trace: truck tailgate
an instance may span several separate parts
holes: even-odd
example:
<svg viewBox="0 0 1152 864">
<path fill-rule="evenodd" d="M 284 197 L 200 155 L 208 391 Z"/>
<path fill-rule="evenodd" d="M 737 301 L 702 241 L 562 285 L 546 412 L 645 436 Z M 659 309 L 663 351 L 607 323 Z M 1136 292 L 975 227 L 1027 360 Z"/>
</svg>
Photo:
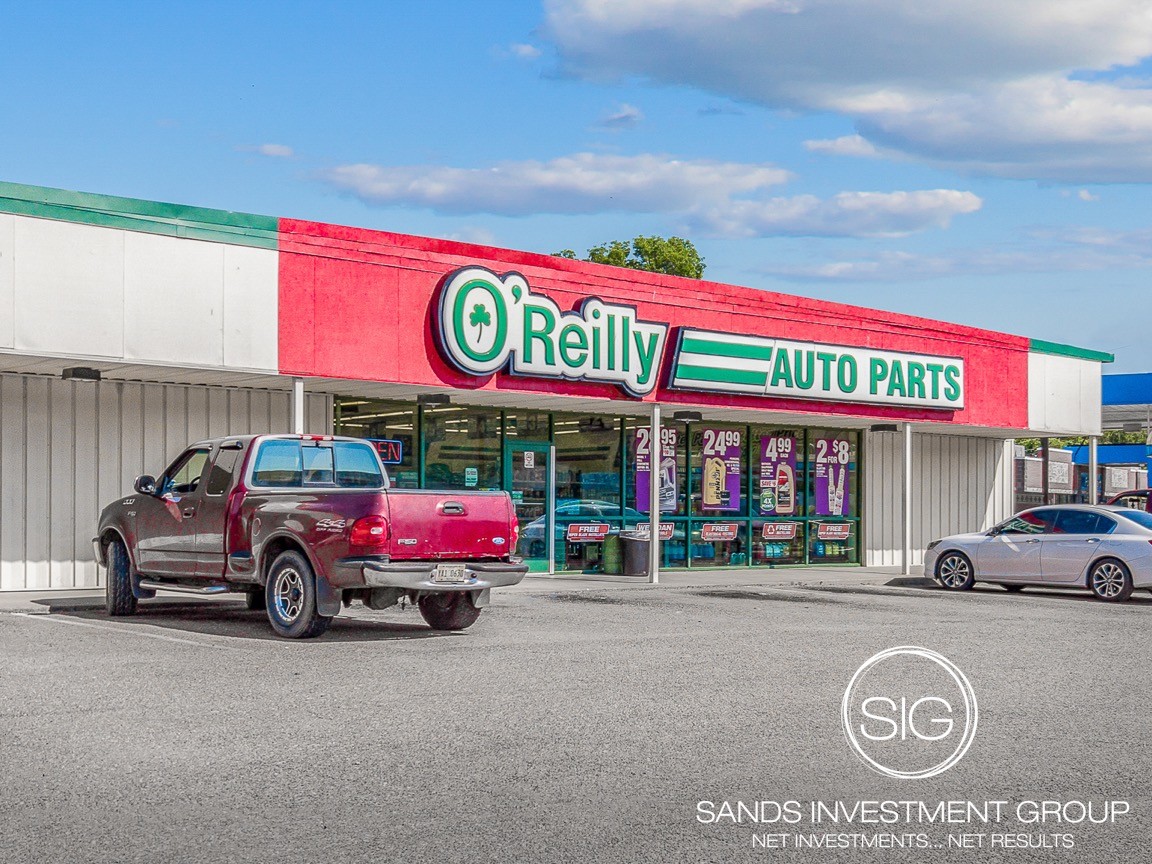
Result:
<svg viewBox="0 0 1152 864">
<path fill-rule="evenodd" d="M 506 492 L 461 492 L 426 490 L 390 490 L 387 494 L 390 526 L 390 554 L 393 559 L 467 559 L 502 558 L 514 552 L 514 542 L 511 535 L 512 505 Z"/>
</svg>

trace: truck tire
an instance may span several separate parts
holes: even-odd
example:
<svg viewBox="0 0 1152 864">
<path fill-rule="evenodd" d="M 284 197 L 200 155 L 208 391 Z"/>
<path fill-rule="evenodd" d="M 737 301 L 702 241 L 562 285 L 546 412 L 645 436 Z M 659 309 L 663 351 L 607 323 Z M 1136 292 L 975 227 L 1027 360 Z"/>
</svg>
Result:
<svg viewBox="0 0 1152 864">
<path fill-rule="evenodd" d="M 275 559 L 269 571 L 264 593 L 266 609 L 271 626 L 278 635 L 285 638 L 313 638 L 325 633 L 333 617 L 320 615 L 317 610 L 317 599 L 314 573 L 308 561 L 301 553 L 294 551 L 284 551 Z"/>
<path fill-rule="evenodd" d="M 434 630 L 458 631 L 468 628 L 478 620 L 482 610 L 475 606 L 470 595 L 464 592 L 427 594 L 419 598 L 418 603 L 419 611 L 426 622 Z"/>
<path fill-rule="evenodd" d="M 114 540 L 108 547 L 108 561 L 106 591 L 106 607 L 108 615 L 114 617 L 134 615 L 137 610 L 137 599 L 133 592 L 131 562 L 124 544 L 119 540 Z"/>
</svg>

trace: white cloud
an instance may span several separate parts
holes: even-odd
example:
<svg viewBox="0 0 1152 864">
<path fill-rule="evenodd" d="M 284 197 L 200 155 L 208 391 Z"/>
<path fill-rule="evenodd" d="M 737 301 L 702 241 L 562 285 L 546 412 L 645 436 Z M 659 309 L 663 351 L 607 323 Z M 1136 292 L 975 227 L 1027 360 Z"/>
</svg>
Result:
<svg viewBox="0 0 1152 864">
<path fill-rule="evenodd" d="M 238 147 L 237 149 L 242 151 L 253 152 L 266 156 L 277 158 L 289 158 L 294 156 L 294 150 L 290 146 L 272 143 L 267 143 L 256 146 L 248 146 Z"/>
<path fill-rule="evenodd" d="M 541 56 L 541 52 L 539 48 L 530 44 L 522 43 L 516 43 L 509 46 L 509 52 L 515 57 L 526 60 L 532 60 Z"/>
<path fill-rule="evenodd" d="M 1034 177 L 1078 182 L 1152 179 L 1152 93 L 1143 82 L 1094 80 L 1083 72 L 1112 73 L 1152 55 L 1152 17 L 1146 0 L 937 0 L 928 4 L 889 0 L 610 0 L 549 0 L 546 32 L 556 44 L 567 71 L 599 79 L 638 75 L 658 83 L 695 86 L 727 97 L 780 109 L 841 113 L 854 120 L 862 137 L 882 150 L 898 150 L 943 165 L 1008 177 Z"/>
<path fill-rule="evenodd" d="M 790 179 L 789 173 L 773 165 L 674 159 L 654 154 L 627 156 L 580 153 L 547 161 L 506 162 L 483 168 L 420 166 L 342 165 L 322 173 L 320 179 L 373 205 L 420 207 L 447 214 L 486 213 L 508 216 L 626 212 L 670 214 L 698 233 L 735 237 L 782 236 L 890 237 L 948 225 L 954 216 L 979 210 L 982 199 L 970 192 L 944 189 L 890 192 L 843 192 L 826 200 L 810 195 L 768 199 L 766 191 Z"/>
<path fill-rule="evenodd" d="M 694 213 L 689 221 L 698 229 L 716 235 L 734 237 L 805 236 L 895 237 L 935 227 L 946 228 L 954 216 L 974 212 L 982 206 L 981 198 L 971 192 L 940 189 L 906 192 L 842 192 L 828 199 L 807 195 L 758 201 L 735 200 Z"/>
<path fill-rule="evenodd" d="M 633 128 L 643 119 L 644 115 L 637 107 L 627 103 L 622 103 L 614 111 L 602 118 L 599 125 L 604 128 L 615 130 Z"/>
<path fill-rule="evenodd" d="M 424 207 L 443 213 L 490 213 L 515 216 L 543 213 L 660 212 L 683 212 L 702 202 L 719 202 L 733 196 L 748 195 L 788 181 L 790 173 L 772 165 L 677 159 L 653 154 L 626 156 L 580 153 L 547 161 L 502 162 L 487 168 L 461 168 L 437 166 L 388 166 L 361 164 L 339 166 L 320 174 L 323 180 L 372 204 Z"/>
<path fill-rule="evenodd" d="M 781 278 L 797 281 L 846 282 L 903 282 L 953 276 L 982 276 L 1018 273 L 1093 272 L 1152 268 L 1152 230 L 1120 231 L 1087 227 L 1034 232 L 1016 243 L 954 250 L 941 254 L 927 255 L 902 251 L 885 251 L 852 259 L 825 261 L 809 265 L 790 265 L 762 268 L 761 272 Z"/>
<path fill-rule="evenodd" d="M 849 135 L 831 139 L 817 139 L 807 140 L 803 142 L 805 148 L 810 151 L 824 154 L 871 158 L 879 157 L 880 152 L 871 142 L 859 135 Z"/>
<path fill-rule="evenodd" d="M 1077 191 L 1077 196 L 1081 201 L 1090 202 L 1099 200 L 1099 196 L 1095 195 L 1086 189 L 1081 189 Z"/>
<path fill-rule="evenodd" d="M 497 239 L 495 233 L 481 226 L 465 226 L 453 233 L 447 235 L 447 239 L 468 243 L 486 246 L 492 246 L 496 245 Z"/>
</svg>

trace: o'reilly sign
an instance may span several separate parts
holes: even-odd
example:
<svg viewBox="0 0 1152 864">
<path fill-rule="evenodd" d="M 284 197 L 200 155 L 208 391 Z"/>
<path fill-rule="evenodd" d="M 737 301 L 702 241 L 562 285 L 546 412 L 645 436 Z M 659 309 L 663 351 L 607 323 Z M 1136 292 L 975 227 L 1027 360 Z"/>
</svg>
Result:
<svg viewBox="0 0 1152 864">
<path fill-rule="evenodd" d="M 716 392 L 949 409 L 961 409 L 964 403 L 964 364 L 962 359 L 729 334 L 685 328 L 681 332 L 670 383 L 671 387 Z"/>
<path fill-rule="evenodd" d="M 575 311 L 562 311 L 552 299 L 532 292 L 522 274 L 510 273 L 500 276 L 485 268 L 471 265 L 445 278 L 437 306 L 440 350 L 451 363 L 468 374 L 486 376 L 504 369 L 518 375 L 616 384 L 637 398 L 653 392 L 660 379 L 669 325 L 640 320 L 633 307 L 608 303 L 594 297 L 584 300 Z M 958 410 L 964 406 L 964 365 L 962 359 L 768 338 L 682 328 L 668 381 L 670 387 L 700 391 Z"/>
<path fill-rule="evenodd" d="M 452 274 L 443 286 L 439 304 L 439 334 L 446 357 L 463 372 L 485 376 L 506 367 L 514 374 L 613 383 L 635 396 L 647 395 L 657 386 L 668 328 L 666 324 L 639 321 L 632 307 L 610 304 L 593 297 L 584 301 L 576 311 L 562 312 L 550 298 L 532 293 L 524 277 L 514 272 L 501 277 L 485 268 L 469 267 Z"/>
</svg>

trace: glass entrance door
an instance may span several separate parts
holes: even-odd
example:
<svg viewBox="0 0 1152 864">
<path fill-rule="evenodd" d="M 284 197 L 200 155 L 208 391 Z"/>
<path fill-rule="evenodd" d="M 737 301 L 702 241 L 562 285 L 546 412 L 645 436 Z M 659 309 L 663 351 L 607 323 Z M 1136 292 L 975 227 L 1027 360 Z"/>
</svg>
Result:
<svg viewBox="0 0 1152 864">
<path fill-rule="evenodd" d="M 548 571 L 549 536 L 554 531 L 553 496 L 550 463 L 551 446 L 545 442 L 509 442 L 505 445 L 504 462 L 504 488 L 511 494 L 520 526 L 520 540 L 516 551 L 534 571 Z"/>
</svg>

